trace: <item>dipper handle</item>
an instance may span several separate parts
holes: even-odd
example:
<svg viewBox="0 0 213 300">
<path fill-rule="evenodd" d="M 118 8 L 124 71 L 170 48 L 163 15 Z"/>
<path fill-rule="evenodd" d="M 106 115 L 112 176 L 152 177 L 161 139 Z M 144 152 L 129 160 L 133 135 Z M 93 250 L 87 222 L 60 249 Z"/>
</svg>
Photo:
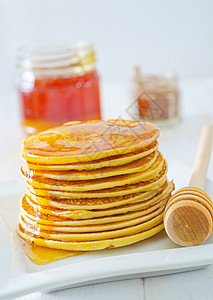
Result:
<svg viewBox="0 0 213 300">
<path fill-rule="evenodd" d="M 204 189 L 206 181 L 206 178 L 208 167 L 211 152 L 213 137 L 213 126 L 211 125 L 205 125 L 202 130 L 197 153 L 193 168 L 191 179 L 189 185 L 189 186 L 196 187 L 201 188 L 199 189 Z"/>
</svg>

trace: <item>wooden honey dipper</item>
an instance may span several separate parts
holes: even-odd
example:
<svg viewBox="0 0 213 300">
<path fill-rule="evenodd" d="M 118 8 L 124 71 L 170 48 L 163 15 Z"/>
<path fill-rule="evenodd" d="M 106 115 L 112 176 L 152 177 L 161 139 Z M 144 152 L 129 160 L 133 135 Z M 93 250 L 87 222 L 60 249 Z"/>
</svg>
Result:
<svg viewBox="0 0 213 300">
<path fill-rule="evenodd" d="M 203 127 L 196 157 L 190 182 L 189 187 L 183 188 L 174 193 L 174 194 L 169 200 L 166 206 L 164 214 L 164 223 L 165 229 L 169 237 L 177 244 L 183 246 L 189 246 L 198 245 L 204 242 L 211 235 L 213 228 L 213 204 L 209 195 L 203 190 L 205 186 L 207 172 L 211 151 L 213 136 L 213 126 L 207 125 Z"/>
</svg>

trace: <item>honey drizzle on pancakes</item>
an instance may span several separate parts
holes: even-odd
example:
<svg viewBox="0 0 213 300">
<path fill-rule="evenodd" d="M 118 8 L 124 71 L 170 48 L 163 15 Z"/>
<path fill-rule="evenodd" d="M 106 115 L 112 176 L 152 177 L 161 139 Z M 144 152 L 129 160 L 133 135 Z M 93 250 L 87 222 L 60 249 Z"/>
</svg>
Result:
<svg viewBox="0 0 213 300">
<path fill-rule="evenodd" d="M 163 229 L 163 215 L 166 204 L 174 188 L 174 184 L 166 179 L 167 163 L 157 148 L 158 144 L 159 129 L 151 123 L 119 120 L 111 120 L 107 121 L 71 122 L 27 138 L 23 143 L 22 157 L 25 161 L 21 171 L 26 182 L 27 190 L 21 201 L 18 233 L 22 239 L 24 249 L 32 261 L 38 264 L 47 263 L 51 261 L 80 254 L 89 251 L 105 249 L 130 245 L 152 236 Z"/>
</svg>

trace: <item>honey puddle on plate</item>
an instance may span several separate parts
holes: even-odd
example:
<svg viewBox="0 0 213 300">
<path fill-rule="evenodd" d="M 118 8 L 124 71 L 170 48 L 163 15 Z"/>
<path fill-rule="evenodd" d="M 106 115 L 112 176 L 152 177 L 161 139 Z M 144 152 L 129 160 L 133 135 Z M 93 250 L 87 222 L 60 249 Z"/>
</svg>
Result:
<svg viewBox="0 0 213 300">
<path fill-rule="evenodd" d="M 32 262 L 39 265 L 44 264 L 45 264 L 58 260 L 69 257 L 71 257 L 84 254 L 86 252 L 76 251 L 69 251 L 59 250 L 42 247 L 34 246 L 27 242 L 23 240 L 22 241 L 22 245 L 25 252 Z"/>
</svg>

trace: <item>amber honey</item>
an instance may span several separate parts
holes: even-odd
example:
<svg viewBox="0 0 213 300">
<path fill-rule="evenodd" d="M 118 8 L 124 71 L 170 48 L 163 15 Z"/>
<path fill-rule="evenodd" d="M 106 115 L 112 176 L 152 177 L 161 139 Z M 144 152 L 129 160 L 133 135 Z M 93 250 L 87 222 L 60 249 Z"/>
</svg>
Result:
<svg viewBox="0 0 213 300">
<path fill-rule="evenodd" d="M 101 119 L 99 83 L 99 77 L 95 69 L 95 55 L 93 45 L 83 43 L 78 46 L 68 47 L 45 47 L 33 48 L 26 51 L 22 50 L 18 55 L 18 68 L 19 72 L 18 83 L 18 92 L 21 104 L 22 120 L 22 125 L 26 133 L 30 134 L 60 125 L 65 122 L 73 120 L 78 120 L 82 121 L 96 119 Z"/>
<path fill-rule="evenodd" d="M 45 264 L 58 260 L 70 257 L 81 255 L 85 253 L 86 252 L 74 251 L 68 251 L 52 249 L 44 247 L 33 246 L 33 245 L 28 242 L 27 242 L 22 239 L 21 238 L 23 248 L 26 254 L 33 263 L 38 264 L 40 265 Z"/>
</svg>

